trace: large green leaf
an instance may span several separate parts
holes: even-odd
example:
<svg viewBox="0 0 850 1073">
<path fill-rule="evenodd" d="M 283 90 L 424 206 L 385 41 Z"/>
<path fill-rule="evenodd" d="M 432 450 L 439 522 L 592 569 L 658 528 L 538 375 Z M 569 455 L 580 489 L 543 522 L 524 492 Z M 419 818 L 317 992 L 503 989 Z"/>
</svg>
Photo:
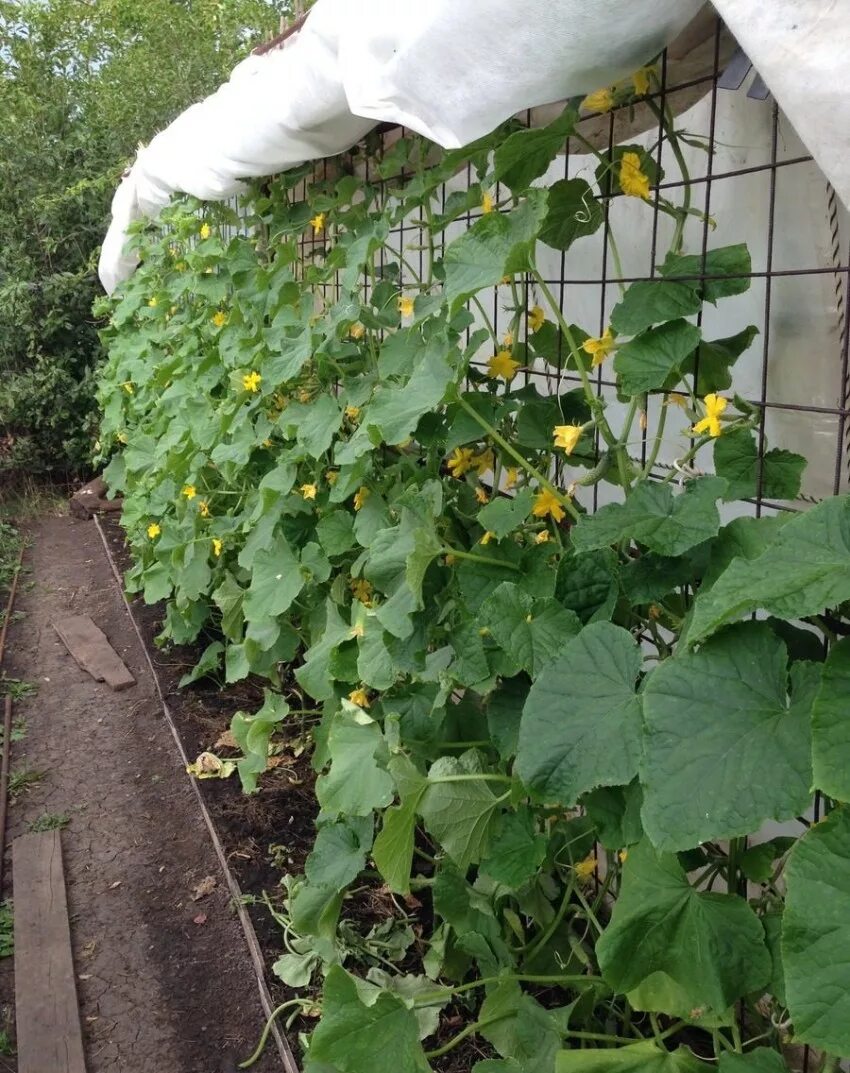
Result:
<svg viewBox="0 0 850 1073">
<path fill-rule="evenodd" d="M 702 302 L 693 285 L 660 280 L 645 280 L 632 283 L 611 313 L 610 323 L 613 331 L 620 335 L 634 336 L 654 325 L 689 316 L 699 311 Z"/>
<path fill-rule="evenodd" d="M 403 1000 L 384 990 L 369 1006 L 361 1000 L 356 981 L 339 966 L 331 966 L 326 977 L 322 1001 L 322 1016 L 311 1038 L 309 1054 L 311 1063 L 325 1062 L 339 1073 L 374 1073 L 378 1069 L 391 1069 L 400 1073 L 430 1073 L 419 1039 L 419 1024 L 414 1013 Z"/>
<path fill-rule="evenodd" d="M 636 775 L 640 751 L 640 705 L 634 689 L 641 662 L 640 651 L 630 633 L 605 621 L 586 626 L 542 673 L 532 687 L 523 712 L 515 770 L 526 786 L 543 800 L 572 806 L 580 795 L 599 786 L 626 784 Z"/>
<path fill-rule="evenodd" d="M 714 340 L 702 340 L 694 359 L 685 363 L 681 370 L 683 374 L 696 374 L 695 393 L 703 398 L 708 393 L 725 391 L 732 386 L 731 366 L 750 347 L 759 330 L 752 324 L 734 335 Z"/>
<path fill-rule="evenodd" d="M 508 213 L 495 212 L 484 215 L 447 247 L 444 258 L 445 281 L 444 292 L 449 302 L 456 306 L 485 287 L 496 286 L 506 273 L 523 270 L 528 265 L 528 258 L 546 210 L 548 191 L 533 188 L 519 206 Z"/>
<path fill-rule="evenodd" d="M 376 865 L 385 881 L 394 892 L 407 895 L 409 891 L 417 812 L 420 800 L 428 784 L 426 778 L 420 774 L 407 757 L 399 756 L 390 761 L 389 767 L 400 796 L 400 804 L 384 811 L 382 830 L 375 840 L 372 855 Z"/>
<path fill-rule="evenodd" d="M 850 810 L 841 806 L 806 833 L 792 850 L 785 871 L 787 891 L 781 942 L 788 1005 L 793 1020 L 795 1038 L 838 1055 L 850 1056 L 850 868 Z"/>
<path fill-rule="evenodd" d="M 763 498 L 785 500 L 793 499 L 799 494 L 802 476 L 806 463 L 805 457 L 786 450 L 776 449 L 765 452 L 760 464 L 755 434 L 750 429 L 737 429 L 716 439 L 714 445 L 714 464 L 717 475 L 726 479 L 729 485 L 725 497 L 728 501 L 755 497 L 760 490 Z"/>
<path fill-rule="evenodd" d="M 618 348 L 614 363 L 620 389 L 627 395 L 636 395 L 662 387 L 699 345 L 701 334 L 699 328 L 687 321 L 680 319 L 670 321 L 654 328 L 650 328 Z"/>
<path fill-rule="evenodd" d="M 499 802 L 486 780 L 476 779 L 465 780 L 463 776 L 474 775 L 479 776 L 484 772 L 474 753 L 467 753 L 459 757 L 442 757 L 431 766 L 428 776 L 428 785 L 420 799 L 418 809 L 428 830 L 463 871 L 486 855 Z"/>
<path fill-rule="evenodd" d="M 389 805 L 393 799 L 393 779 L 385 767 L 378 763 L 377 756 L 385 757 L 386 747 L 379 725 L 361 712 L 343 712 L 335 717 L 328 736 L 328 748 L 332 763 L 329 774 L 320 776 L 316 783 L 316 796 L 323 810 L 329 817 L 344 816 L 367 816 L 375 809 Z"/>
<path fill-rule="evenodd" d="M 260 550 L 254 556 L 250 585 L 243 600 L 243 612 L 246 620 L 266 619 L 285 613 L 303 587 L 304 580 L 299 563 L 288 543 L 282 536 L 278 536 L 269 550 Z"/>
<path fill-rule="evenodd" d="M 543 175 L 558 153 L 565 149 L 567 139 L 574 128 L 578 115 L 574 108 L 568 107 L 556 120 L 542 128 L 532 128 L 514 132 L 498 145 L 494 154 L 494 180 L 503 182 L 514 194 L 519 195 L 537 178 Z"/>
<path fill-rule="evenodd" d="M 771 963 L 761 924 L 745 900 L 735 895 L 699 892 L 690 885 L 686 873 L 674 855 L 658 854 L 646 840 L 631 848 L 624 868 L 620 896 L 615 904 L 610 923 L 596 944 L 596 953 L 604 979 L 616 992 L 630 992 L 655 972 L 664 972 L 677 983 L 693 1007 L 707 1007 L 720 1013 L 741 996 L 765 986 L 771 974 Z"/>
<path fill-rule="evenodd" d="M 719 298 L 743 293 L 749 289 L 752 266 L 750 254 L 746 244 L 741 243 L 707 251 L 704 259 L 702 255 L 668 255 L 660 270 L 662 275 L 670 279 L 685 277 L 690 284 L 701 288 L 705 300 L 715 303 Z"/>
<path fill-rule="evenodd" d="M 530 995 L 523 992 L 516 981 L 507 980 L 490 989 L 481 1007 L 478 1020 L 490 1023 L 481 1028 L 481 1035 L 491 1043 L 502 1058 L 512 1058 L 519 1063 L 524 1073 L 551 1073 L 556 1053 L 561 1044 L 562 1037 L 554 1014 L 545 1008 Z"/>
<path fill-rule="evenodd" d="M 523 669 L 533 676 L 538 674 L 555 656 L 568 640 L 580 631 L 579 617 L 552 598 L 533 599 L 519 585 L 504 581 L 482 604 L 478 619 L 519 668 Z"/>
<path fill-rule="evenodd" d="M 574 178 L 557 181 L 549 189 L 548 210 L 540 232 L 540 241 L 555 249 L 565 251 L 579 238 L 594 234 L 602 225 L 604 218 L 602 206 L 594 195 L 590 186 L 584 179 Z"/>
<path fill-rule="evenodd" d="M 335 823 L 327 824 L 319 829 L 312 851 L 305 861 L 304 872 L 311 884 L 328 887 L 340 890 L 352 882 L 364 867 L 367 853 L 372 846 L 373 824 L 371 815 L 364 817 L 354 817 Z"/>
<path fill-rule="evenodd" d="M 665 1050 L 652 1041 L 647 1041 L 622 1047 L 577 1049 L 558 1052 L 554 1073 L 698 1073 L 709 1068 L 697 1059 L 687 1047 L 681 1047 L 672 1052 Z"/>
<path fill-rule="evenodd" d="M 788 1067 L 780 1053 L 766 1047 L 759 1047 L 745 1054 L 738 1054 L 727 1051 L 722 1052 L 719 1059 L 718 1067 L 719 1073 L 787 1073 Z"/>
<path fill-rule="evenodd" d="M 850 598 L 850 496 L 832 497 L 787 522 L 764 552 L 753 560 L 734 559 L 709 591 L 697 597 L 688 642 L 694 644 L 723 626 L 760 608 L 782 619 L 794 619 L 819 613 Z"/>
<path fill-rule="evenodd" d="M 663 662 L 649 675 L 642 695 L 645 723 L 644 750 L 641 779 L 644 789 L 643 824 L 654 845 L 663 850 L 684 850 L 711 839 L 738 837 L 757 830 L 766 819 L 785 821 L 806 810 L 811 796 L 810 711 L 820 672 L 816 664 L 796 664 L 792 667 L 790 703 L 786 646 L 765 623 L 747 623 L 728 629 L 695 652 L 685 652 Z"/>
<path fill-rule="evenodd" d="M 479 512 L 478 521 L 485 530 L 492 532 L 497 539 L 501 539 L 510 533 L 528 517 L 534 500 L 534 492 L 529 488 L 523 488 L 514 497 L 504 496 L 497 496 Z"/>
<path fill-rule="evenodd" d="M 813 706 L 812 722 L 814 785 L 831 797 L 844 801 L 850 801 L 850 638 L 844 638 L 832 646 L 823 668 L 822 681 Z"/>
<path fill-rule="evenodd" d="M 526 807 L 501 815 L 493 833 L 488 855 L 482 866 L 484 872 L 499 883 L 515 890 L 534 875 L 546 855 L 547 839 L 536 830 L 532 811 Z"/>
<path fill-rule="evenodd" d="M 617 599 L 619 566 L 616 553 L 611 548 L 602 548 L 586 554 L 570 554 L 562 557 L 558 569 L 555 595 L 559 602 L 576 613 L 583 623 L 610 619 Z"/>
<path fill-rule="evenodd" d="M 718 533 L 720 522 L 716 501 L 725 491 L 725 482 L 715 477 L 702 477 L 688 483 L 683 493 L 674 496 L 671 485 L 653 482 L 640 484 L 624 503 L 606 505 L 593 514 L 583 516 L 572 532 L 573 543 L 578 551 L 590 551 L 615 544 L 628 537 L 662 555 L 677 556 Z"/>
</svg>

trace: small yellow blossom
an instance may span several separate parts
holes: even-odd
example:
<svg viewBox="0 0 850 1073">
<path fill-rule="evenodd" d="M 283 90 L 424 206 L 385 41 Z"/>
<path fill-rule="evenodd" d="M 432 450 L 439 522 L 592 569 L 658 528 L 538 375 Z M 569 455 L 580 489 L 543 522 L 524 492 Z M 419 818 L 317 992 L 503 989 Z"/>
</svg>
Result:
<svg viewBox="0 0 850 1073">
<path fill-rule="evenodd" d="M 505 337 L 502 341 L 502 345 L 506 350 L 510 350 L 514 343 L 514 332 L 505 332 Z"/>
<path fill-rule="evenodd" d="M 325 478 L 328 484 L 332 486 L 337 482 L 339 475 L 339 470 L 330 470 L 325 473 Z"/>
<path fill-rule="evenodd" d="M 213 553 L 215 557 L 220 557 L 222 550 L 222 540 L 218 538 L 212 538 L 212 545 Z"/>
<path fill-rule="evenodd" d="M 638 153 L 631 152 L 625 152 L 621 158 L 619 176 L 620 186 L 624 194 L 628 196 L 638 197 L 647 200 L 650 196 L 650 184 L 648 175 L 641 170 L 641 159 Z"/>
<path fill-rule="evenodd" d="M 456 554 L 448 553 L 445 557 L 444 561 L 446 566 L 451 566 L 455 564 L 457 560 Z"/>
<path fill-rule="evenodd" d="M 487 368 L 487 376 L 492 379 L 497 378 L 503 378 L 507 383 L 513 379 L 520 364 L 512 358 L 510 350 L 502 350 L 489 360 Z"/>
<path fill-rule="evenodd" d="M 662 608 L 657 604 L 653 603 L 648 606 L 648 612 L 649 618 L 656 621 L 660 619 L 663 613 Z"/>
<path fill-rule="evenodd" d="M 587 111 L 596 112 L 606 112 L 610 110 L 614 107 L 614 97 L 611 89 L 606 87 L 595 91 L 586 96 L 581 103 L 581 107 Z"/>
<path fill-rule="evenodd" d="M 127 381 L 121 385 L 124 391 L 129 395 L 134 395 L 134 386 L 131 381 Z"/>
<path fill-rule="evenodd" d="M 188 484 L 183 487 L 182 491 L 182 495 L 186 497 L 188 501 L 196 497 L 197 492 L 195 485 Z"/>
<path fill-rule="evenodd" d="M 305 483 L 300 486 L 300 493 L 305 500 L 315 500 L 317 493 L 317 485 L 312 483 Z"/>
<path fill-rule="evenodd" d="M 550 490 L 544 489 L 536 496 L 532 509 L 532 514 L 539 518 L 552 517 L 556 522 L 560 522 L 565 517 L 565 512 L 558 500 Z"/>
<path fill-rule="evenodd" d="M 478 502 L 483 505 L 489 503 L 489 496 L 483 487 L 479 486 L 475 490 L 475 495 Z"/>
<path fill-rule="evenodd" d="M 484 192 L 482 199 L 481 208 L 482 214 L 489 214 L 493 212 L 495 206 L 493 196 L 488 192 Z"/>
<path fill-rule="evenodd" d="M 355 340 L 359 340 L 364 337 L 366 329 L 363 323 L 357 322 L 349 328 L 349 336 Z"/>
<path fill-rule="evenodd" d="M 715 438 L 721 435 L 722 429 L 720 417 L 728 406 L 728 399 L 714 393 L 705 396 L 704 403 L 707 415 L 693 426 L 693 432 L 697 434 L 708 432 L 711 437 Z"/>
<path fill-rule="evenodd" d="M 646 67 L 640 67 L 632 76 L 634 91 L 637 96 L 644 96 L 650 92 L 650 73 L 651 69 Z"/>
<path fill-rule="evenodd" d="M 201 517 L 205 518 L 209 518 L 211 513 L 207 501 L 202 500 L 199 502 L 198 509 Z"/>
<path fill-rule="evenodd" d="M 596 367 L 602 364 L 617 344 L 616 343 L 609 326 L 600 338 L 589 338 L 582 344 L 582 348 L 592 359 L 591 363 L 592 367 Z"/>
<path fill-rule="evenodd" d="M 545 312 L 539 305 L 535 305 L 528 313 L 528 325 L 532 332 L 537 333 L 546 321 Z"/>
<path fill-rule="evenodd" d="M 470 448 L 455 448 L 447 463 L 447 467 L 450 473 L 455 477 L 459 479 L 463 477 L 466 472 L 474 467 L 474 451 Z"/>
<path fill-rule="evenodd" d="M 412 298 L 404 296 L 400 296 L 397 301 L 398 309 L 403 318 L 410 317 L 414 312 L 414 301 Z"/>
<path fill-rule="evenodd" d="M 371 493 L 367 487 L 363 486 L 355 493 L 353 503 L 355 511 L 361 510 Z"/>
<path fill-rule="evenodd" d="M 305 388 L 301 388 L 298 393 L 298 400 L 302 403 L 307 403 L 311 401 L 312 396 L 310 391 Z"/>
<path fill-rule="evenodd" d="M 362 578 L 352 579 L 350 587 L 355 599 L 368 606 L 371 602 L 371 598 L 373 594 L 373 585 L 367 580 Z"/>
<path fill-rule="evenodd" d="M 325 213 L 318 213 L 309 221 L 315 236 L 319 235 L 325 228 Z"/>
<path fill-rule="evenodd" d="M 261 375 L 257 371 L 253 371 L 242 376 L 242 382 L 244 390 L 253 393 L 257 392 L 262 379 Z"/>
<path fill-rule="evenodd" d="M 352 405 L 345 406 L 344 416 L 351 421 L 357 421 L 360 415 L 360 407 Z"/>
<path fill-rule="evenodd" d="M 122 431 L 118 433 L 116 437 L 119 443 L 123 444 L 127 444 L 128 440 L 127 432 Z M 95 446 L 99 451 L 99 444 Z"/>
<path fill-rule="evenodd" d="M 273 444 L 271 439 L 267 438 L 267 439 L 263 440 L 261 446 L 264 448 L 272 448 Z"/>
<path fill-rule="evenodd" d="M 147 303 L 149 307 L 154 308 L 158 305 L 158 299 L 154 296 L 149 299 Z"/>
<path fill-rule="evenodd" d="M 174 267 L 176 271 L 181 272 L 185 271 L 187 267 L 186 261 L 180 261 L 175 263 Z"/>
<path fill-rule="evenodd" d="M 495 463 L 495 459 L 493 451 L 490 448 L 473 456 L 472 464 L 479 476 L 494 468 Z"/>
<path fill-rule="evenodd" d="M 350 692 L 348 698 L 352 703 L 362 708 L 366 708 L 370 707 L 370 702 L 366 690 L 361 687 Z"/>
<path fill-rule="evenodd" d="M 620 862 L 624 864 L 628 857 L 628 849 L 624 849 L 618 852 L 618 857 Z"/>
<path fill-rule="evenodd" d="M 486 531 L 480 540 L 480 544 L 484 546 L 488 545 L 493 538 L 495 537 L 495 533 L 490 531 Z"/>
<path fill-rule="evenodd" d="M 169 314 L 168 315 L 169 317 L 174 315 L 178 310 L 178 309 L 177 305 L 172 305 L 169 310 Z"/>
<path fill-rule="evenodd" d="M 204 222 L 201 227 L 199 232 L 201 240 L 205 240 L 210 237 L 212 232 L 210 227 L 208 223 Z"/>
<path fill-rule="evenodd" d="M 597 865 L 596 857 L 591 854 L 575 866 L 575 871 L 579 879 L 583 881 L 587 880 L 594 875 Z"/>
<path fill-rule="evenodd" d="M 152 540 L 158 537 L 161 533 L 161 528 L 159 524 L 155 522 L 148 525 L 147 532 L 147 536 Z"/>
<path fill-rule="evenodd" d="M 683 394 L 676 392 L 672 392 L 666 395 L 665 403 L 675 405 L 683 409 L 687 408 L 687 399 Z"/>
<path fill-rule="evenodd" d="M 516 485 L 518 477 L 518 467 L 508 467 L 505 472 L 505 486 L 506 490 L 512 490 Z"/>
<path fill-rule="evenodd" d="M 222 328 L 227 321 L 227 314 L 219 309 L 212 317 L 212 322 L 216 328 Z"/>
<path fill-rule="evenodd" d="M 535 544 L 542 544 L 550 541 L 550 532 L 547 530 L 543 530 L 537 534 L 535 538 Z"/>
<path fill-rule="evenodd" d="M 562 448 L 567 455 L 571 454 L 580 440 L 582 433 L 582 427 L 574 424 L 555 426 L 553 431 L 554 441 L 554 447 Z"/>
</svg>

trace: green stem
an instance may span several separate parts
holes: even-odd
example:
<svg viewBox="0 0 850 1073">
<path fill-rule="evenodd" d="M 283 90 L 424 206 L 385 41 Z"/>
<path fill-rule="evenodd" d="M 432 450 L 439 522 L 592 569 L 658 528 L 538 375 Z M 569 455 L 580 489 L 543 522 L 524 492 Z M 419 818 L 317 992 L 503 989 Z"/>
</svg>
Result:
<svg viewBox="0 0 850 1073">
<path fill-rule="evenodd" d="M 650 476 L 659 455 L 665 429 L 667 416 L 669 405 L 665 400 L 662 404 L 655 435 L 652 447 L 646 463 L 640 475 L 640 479 L 644 479 Z"/>
<path fill-rule="evenodd" d="M 580 377 L 586 398 L 600 433 L 608 446 L 613 448 L 616 444 L 617 440 L 604 414 L 601 400 L 594 390 L 576 339 L 549 287 L 536 267 L 532 267 L 531 272 L 548 303 L 566 340 Z"/>
<path fill-rule="evenodd" d="M 310 1001 L 297 998 L 283 1003 L 274 1010 L 268 1020 L 262 1033 L 256 1049 L 247 1060 L 239 1064 L 238 1069 L 247 1069 L 256 1063 L 261 1056 L 265 1047 L 271 1027 L 279 1015 L 287 1009 L 297 1006 L 309 1006 L 314 1004 Z"/>
<path fill-rule="evenodd" d="M 440 1057 L 450 1052 L 465 1039 L 474 1034 L 484 1027 L 502 1020 L 514 1015 L 513 1010 L 471 1023 L 441 1047 L 425 1053 L 426 1060 L 432 1060 Z"/>
<path fill-rule="evenodd" d="M 476 296 L 472 296 L 472 301 L 477 308 L 485 323 L 485 325 L 494 342 L 496 349 L 499 349 L 499 341 L 495 329 L 480 300 Z"/>
<path fill-rule="evenodd" d="M 453 988 L 447 987 L 439 991 L 418 996 L 414 1003 L 414 1008 L 430 1005 L 436 1002 L 443 1002 L 456 995 L 495 983 L 510 981 L 545 984 L 573 984 L 602 982 L 602 978 L 598 976 L 573 974 L 569 975 L 548 975 L 504 974 L 479 979 Z"/>
<path fill-rule="evenodd" d="M 518 571 L 519 567 L 506 561 L 459 550 L 450 546 L 444 546 L 441 550 L 441 554 L 449 554 L 459 558 L 488 565 L 492 565 Z"/>
<path fill-rule="evenodd" d="M 492 774 L 486 773 L 473 773 L 471 774 L 466 774 L 439 776 L 433 776 L 428 779 L 430 784 L 459 782 L 482 781 L 487 781 L 509 783 L 513 782 L 512 776 L 496 773 Z"/>
<path fill-rule="evenodd" d="M 519 452 L 482 416 L 463 398 L 459 391 L 456 396 L 456 401 L 487 433 L 494 442 L 499 446 L 536 480 L 545 489 L 550 492 L 571 517 L 577 522 L 581 516 L 570 499 L 553 486 L 551 482 Z"/>
<path fill-rule="evenodd" d="M 709 436 L 703 436 L 679 459 L 676 460 L 680 467 L 690 462 L 703 447 L 713 439 Z M 677 477 L 682 475 L 674 468 L 662 478 L 660 484 L 669 483 Z"/>
<path fill-rule="evenodd" d="M 531 959 L 549 940 L 561 923 L 569 907 L 570 901 L 575 884 L 575 873 L 572 873 L 571 878 L 567 884 L 559 907 L 554 918 L 545 930 L 531 946 L 528 952 L 527 959 Z"/>
</svg>

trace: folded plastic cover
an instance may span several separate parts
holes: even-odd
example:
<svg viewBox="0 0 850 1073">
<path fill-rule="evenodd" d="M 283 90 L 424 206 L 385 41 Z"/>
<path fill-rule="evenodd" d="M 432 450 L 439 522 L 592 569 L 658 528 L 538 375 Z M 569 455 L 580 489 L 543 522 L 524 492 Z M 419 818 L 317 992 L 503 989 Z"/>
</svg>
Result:
<svg viewBox="0 0 850 1073">
<path fill-rule="evenodd" d="M 585 93 L 622 78 L 659 51 L 682 30 L 702 6 L 699 0 L 468 0 L 317 0 L 303 29 L 280 49 L 246 59 L 216 93 L 185 111 L 143 149 L 113 198 L 112 222 L 102 248 L 99 273 L 107 292 L 132 273 L 136 262 L 124 249 L 128 224 L 143 216 L 154 216 L 179 191 L 209 200 L 223 200 L 240 191 L 240 179 L 271 174 L 310 160 L 337 154 L 353 146 L 378 122 L 400 123 L 448 148 L 469 143 L 521 110 Z"/>
</svg>

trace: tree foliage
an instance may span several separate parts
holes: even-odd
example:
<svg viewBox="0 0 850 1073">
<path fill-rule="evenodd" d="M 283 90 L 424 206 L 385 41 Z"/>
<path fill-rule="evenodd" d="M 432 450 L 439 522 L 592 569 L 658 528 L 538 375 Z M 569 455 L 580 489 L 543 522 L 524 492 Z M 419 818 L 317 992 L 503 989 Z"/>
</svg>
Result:
<svg viewBox="0 0 850 1073">
<path fill-rule="evenodd" d="M 23 467 L 39 473 L 69 473 L 87 467 L 95 425 L 93 376 L 101 354 L 91 307 L 99 288 L 95 271 L 97 250 L 107 223 L 111 194 L 139 142 L 146 142 L 188 105 L 216 88 L 252 43 L 277 26 L 278 16 L 289 5 L 265 0 L 0 0 L 0 275 L 0 475 Z"/>
</svg>

